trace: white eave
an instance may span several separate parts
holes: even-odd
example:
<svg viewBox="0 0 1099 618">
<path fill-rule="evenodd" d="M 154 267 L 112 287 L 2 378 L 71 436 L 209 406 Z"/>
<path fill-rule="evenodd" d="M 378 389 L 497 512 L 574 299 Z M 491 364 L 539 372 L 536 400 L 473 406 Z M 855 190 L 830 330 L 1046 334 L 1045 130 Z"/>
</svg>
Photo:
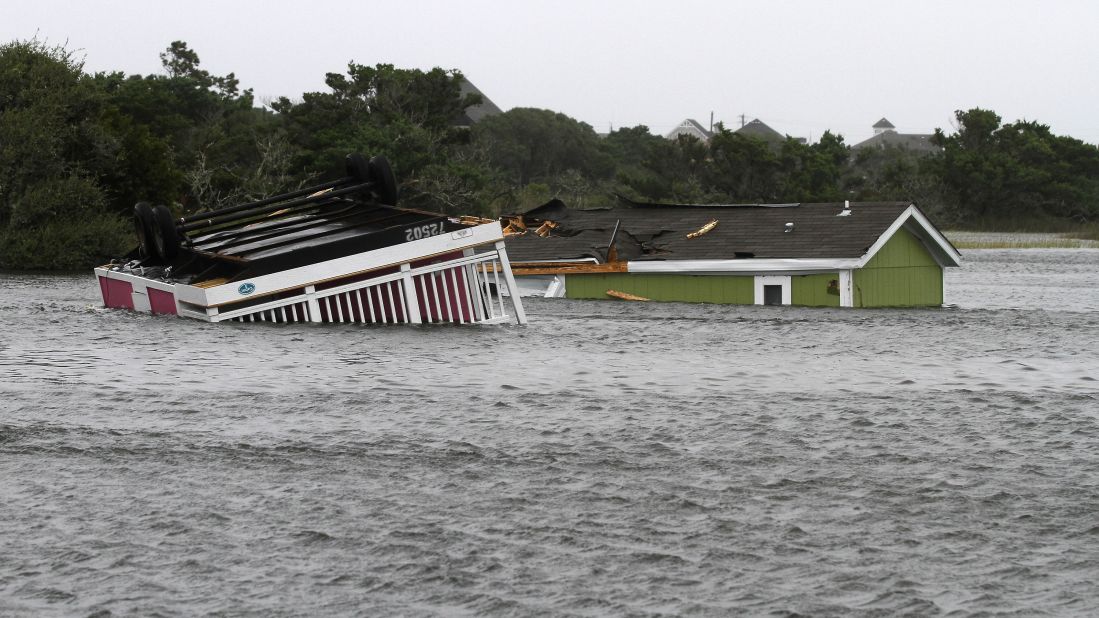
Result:
<svg viewBox="0 0 1099 618">
<path fill-rule="evenodd" d="M 946 238 L 938 231 L 915 205 L 910 205 L 860 258 L 750 258 L 715 260 L 689 260 L 631 261 L 627 263 L 627 271 L 633 273 L 778 273 L 794 274 L 798 273 L 829 272 L 862 268 L 877 254 L 900 228 L 904 227 L 922 241 L 934 259 L 943 267 L 960 267 L 961 256 Z"/>
<path fill-rule="evenodd" d="M 879 238 L 862 259 L 863 265 L 871 259 L 893 235 L 902 226 L 915 235 L 923 242 L 930 253 L 942 267 L 957 267 L 961 265 L 961 255 L 915 205 L 910 205 Z"/>
<path fill-rule="evenodd" d="M 654 261 L 631 261 L 627 263 L 627 271 L 631 273 L 740 273 L 773 272 L 793 273 L 802 271 L 809 272 L 844 270 L 859 267 L 859 259 L 801 259 L 797 258 L 779 259 L 763 259 L 743 258 L 723 260 L 676 260 Z"/>
</svg>

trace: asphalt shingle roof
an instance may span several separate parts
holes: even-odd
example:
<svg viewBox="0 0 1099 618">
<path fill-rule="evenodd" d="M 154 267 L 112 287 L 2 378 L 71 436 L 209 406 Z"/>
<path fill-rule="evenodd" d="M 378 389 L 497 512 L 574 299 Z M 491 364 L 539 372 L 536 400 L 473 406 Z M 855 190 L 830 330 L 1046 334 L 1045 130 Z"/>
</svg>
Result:
<svg viewBox="0 0 1099 618">
<path fill-rule="evenodd" d="M 619 258 L 629 260 L 725 259 L 744 258 L 858 258 L 865 254 L 868 249 L 911 204 L 907 202 L 852 203 L 849 216 L 838 216 L 844 209 L 844 203 L 773 205 L 678 205 L 640 204 L 597 210 L 570 210 L 557 199 L 523 215 L 529 230 L 525 235 L 507 237 L 507 248 L 513 262 L 567 260 L 595 257 L 602 263 L 616 222 L 621 221 L 616 243 Z M 560 224 L 546 237 L 540 237 L 532 231 L 546 219 Z M 691 240 L 686 237 L 715 219 L 718 223 L 711 231 Z M 792 232 L 784 231 L 788 222 L 794 224 Z"/>
<path fill-rule="evenodd" d="M 852 146 L 855 149 L 897 147 L 919 153 L 928 153 L 937 152 L 942 149 L 931 142 L 932 134 L 902 134 L 891 131 L 884 131 Z"/>
<path fill-rule="evenodd" d="M 733 132 L 748 137 L 752 137 L 766 141 L 773 142 L 783 142 L 786 138 L 782 134 L 770 127 L 758 119 L 754 119 Z"/>
</svg>

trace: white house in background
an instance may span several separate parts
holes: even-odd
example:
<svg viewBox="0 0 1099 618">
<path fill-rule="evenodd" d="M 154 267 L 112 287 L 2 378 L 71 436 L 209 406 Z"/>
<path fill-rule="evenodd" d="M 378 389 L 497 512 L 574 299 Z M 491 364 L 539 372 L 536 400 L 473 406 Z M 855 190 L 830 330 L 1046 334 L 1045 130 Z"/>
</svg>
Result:
<svg viewBox="0 0 1099 618">
<path fill-rule="evenodd" d="M 778 147 L 788 138 L 767 125 L 758 119 L 754 119 L 731 132 L 736 134 L 760 140 L 766 142 L 774 147 Z M 715 133 L 705 128 L 696 120 L 687 118 L 664 136 L 670 140 L 676 140 L 681 135 L 689 135 L 695 137 L 704 142 L 708 141 Z M 793 138 L 802 143 L 806 143 L 805 138 Z"/>
<path fill-rule="evenodd" d="M 704 127 L 696 120 L 688 118 L 683 121 L 665 136 L 668 140 L 676 140 L 681 135 L 688 135 L 696 138 L 704 142 L 709 140 L 713 133 Z"/>
</svg>

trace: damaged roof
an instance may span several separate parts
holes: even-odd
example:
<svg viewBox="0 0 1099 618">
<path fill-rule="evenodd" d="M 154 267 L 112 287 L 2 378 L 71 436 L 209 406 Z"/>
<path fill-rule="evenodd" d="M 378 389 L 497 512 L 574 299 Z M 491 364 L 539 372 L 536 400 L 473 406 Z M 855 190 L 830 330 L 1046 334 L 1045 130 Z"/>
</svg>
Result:
<svg viewBox="0 0 1099 618">
<path fill-rule="evenodd" d="M 615 223 L 621 221 L 615 244 L 619 260 L 723 260 L 739 258 L 860 258 L 912 204 L 908 202 L 853 202 L 845 216 L 845 203 L 691 205 L 634 203 L 620 197 L 621 206 L 595 210 L 570 210 L 558 199 L 523 214 L 523 220 L 529 231 L 523 235 L 507 237 L 510 258 L 516 262 L 593 259 L 604 262 Z M 545 221 L 553 221 L 558 225 L 543 237 L 534 232 Z"/>
</svg>

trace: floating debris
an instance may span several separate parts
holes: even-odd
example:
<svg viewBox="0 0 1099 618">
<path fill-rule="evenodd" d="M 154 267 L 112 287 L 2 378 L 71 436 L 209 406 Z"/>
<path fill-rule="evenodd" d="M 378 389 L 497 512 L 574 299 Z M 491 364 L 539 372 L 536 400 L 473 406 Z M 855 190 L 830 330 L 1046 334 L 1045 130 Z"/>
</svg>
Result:
<svg viewBox="0 0 1099 618">
<path fill-rule="evenodd" d="M 503 233 L 505 237 L 510 236 L 522 236 L 528 231 L 522 216 L 518 216 L 516 217 L 504 217 L 503 220 L 507 222 L 503 229 Z"/>
<path fill-rule="evenodd" d="M 465 225 L 475 225 L 490 224 L 497 221 L 494 219 L 481 217 L 470 215 L 463 215 L 459 217 L 459 222 Z"/>
<path fill-rule="evenodd" d="M 535 232 L 538 236 L 543 237 L 548 237 L 552 230 L 557 228 L 560 225 L 554 221 L 546 220 L 542 224 Z"/>
<path fill-rule="evenodd" d="M 689 239 L 693 239 L 701 236 L 711 231 L 717 226 L 719 221 L 716 219 L 714 219 L 704 225 L 696 231 L 688 234 L 685 236 Z"/>
<path fill-rule="evenodd" d="M 606 295 L 623 300 L 638 301 L 651 301 L 651 299 L 644 297 L 611 289 L 606 291 Z"/>
</svg>

